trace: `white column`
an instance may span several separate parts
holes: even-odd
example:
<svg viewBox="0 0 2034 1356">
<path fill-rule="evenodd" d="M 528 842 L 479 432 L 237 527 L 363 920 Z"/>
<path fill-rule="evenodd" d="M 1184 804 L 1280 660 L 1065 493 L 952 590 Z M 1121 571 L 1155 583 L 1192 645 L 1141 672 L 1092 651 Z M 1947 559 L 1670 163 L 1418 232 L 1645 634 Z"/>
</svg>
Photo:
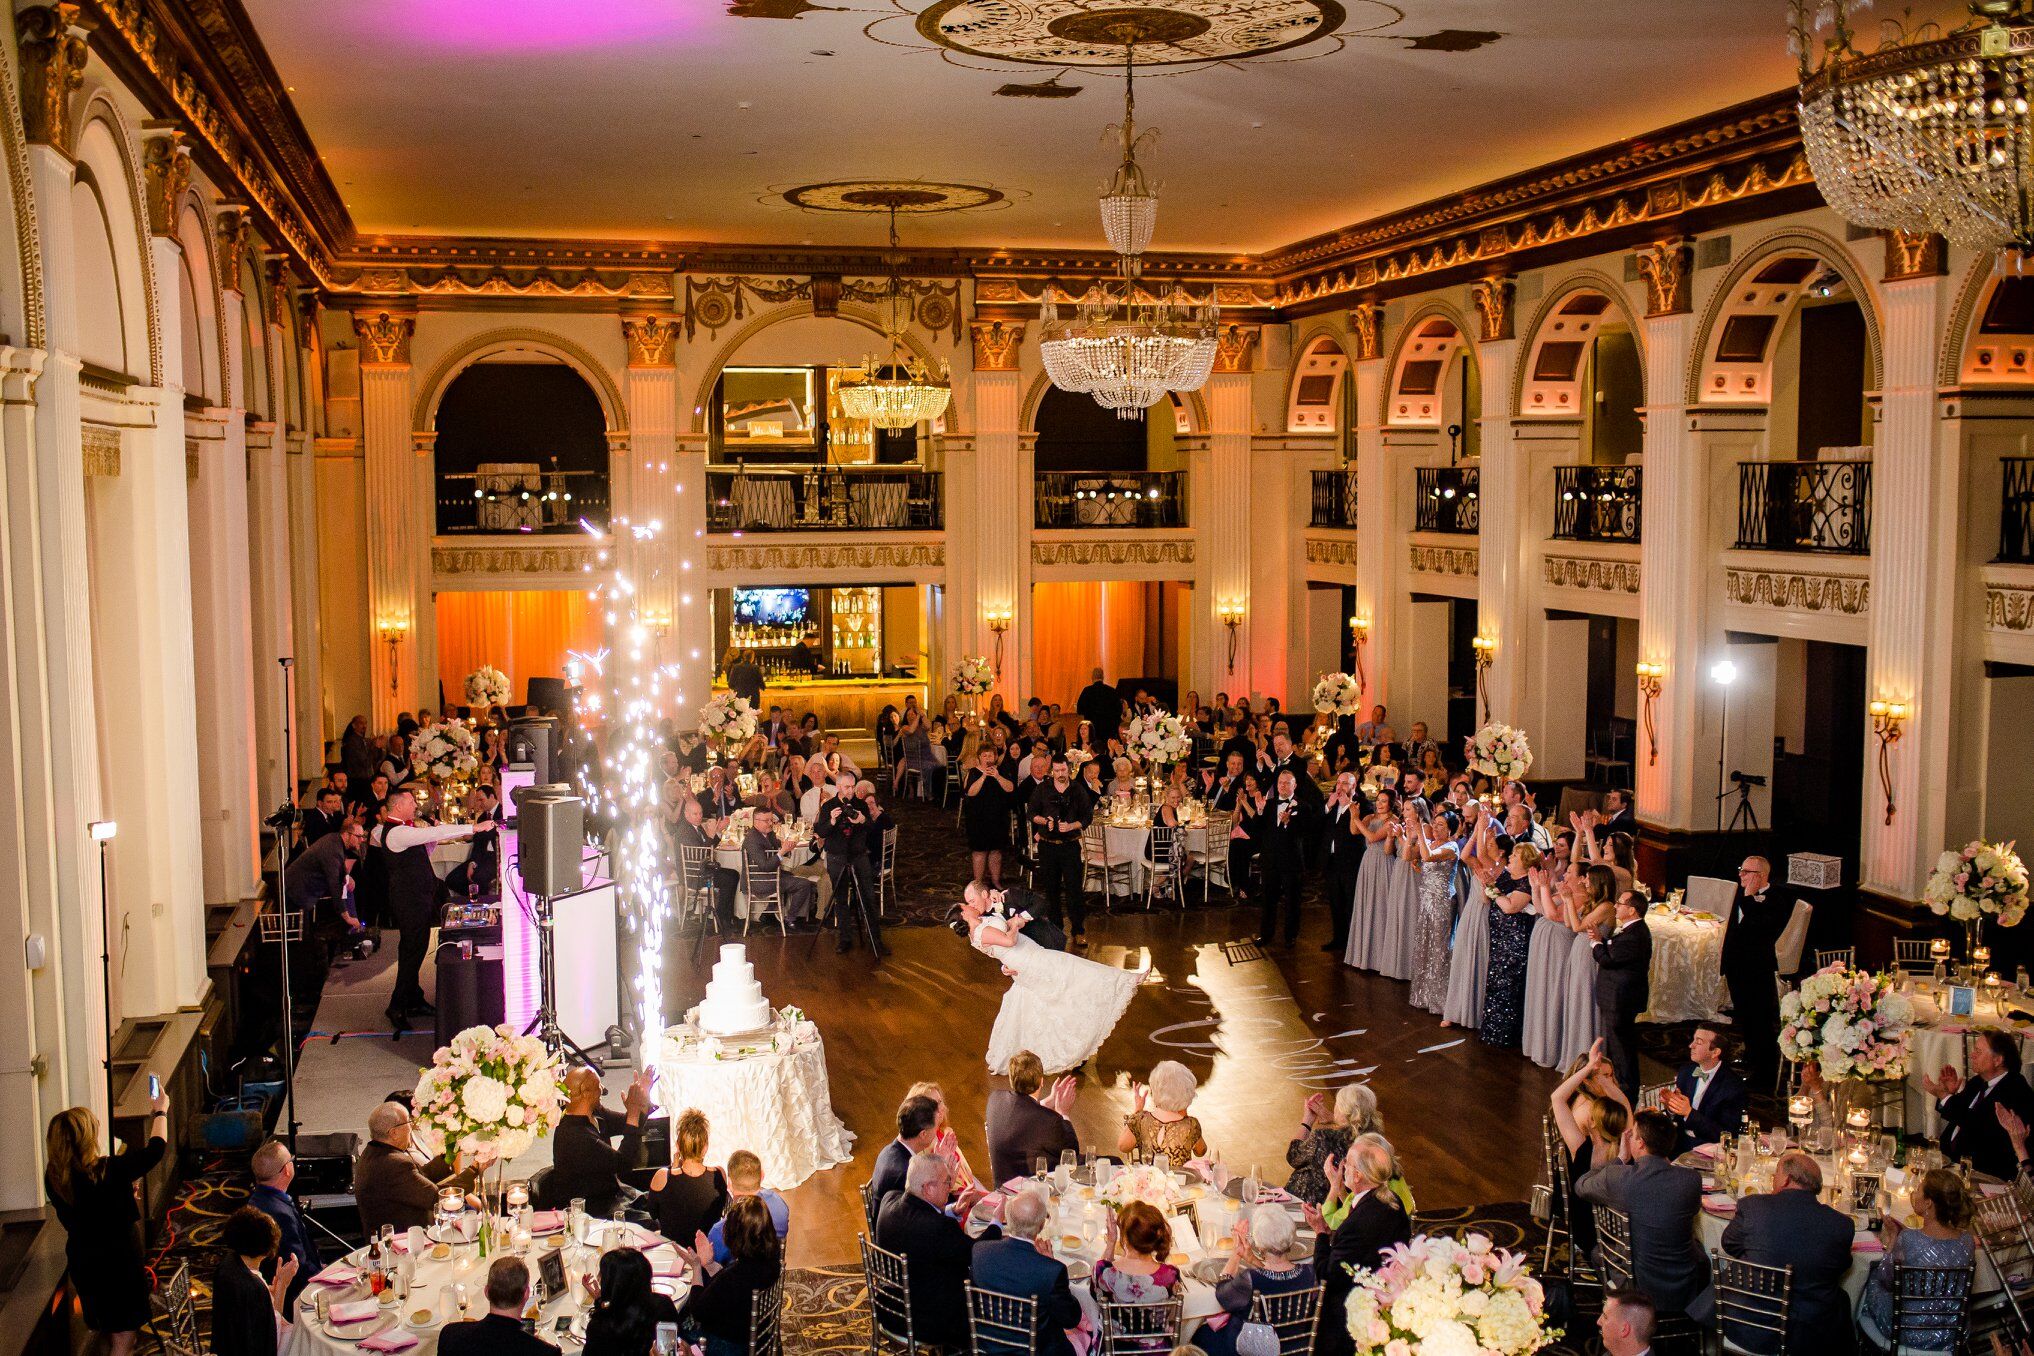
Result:
<svg viewBox="0 0 2034 1356">
<path fill-rule="evenodd" d="M 692 652 L 710 649 L 710 610 L 706 591 L 697 580 L 705 519 L 704 468 L 696 471 L 696 483 L 681 493 L 681 479 L 686 473 L 677 444 L 677 374 L 674 358 L 679 321 L 673 316 L 624 316 L 621 321 L 630 358 L 623 380 L 629 432 L 627 448 L 616 450 L 617 476 L 616 511 L 636 523 L 658 525 L 650 557 L 655 563 L 636 584 L 644 599 L 643 615 L 667 628 L 657 643 L 656 659 L 678 667 L 679 697 L 688 721 L 705 694 L 712 663 L 693 659 Z"/>
<path fill-rule="evenodd" d="M 297 778 L 322 777 L 325 765 L 325 740 L 336 739 L 344 722 L 325 710 L 320 570 L 326 566 L 321 553 L 316 481 L 315 440 L 308 431 L 291 430 L 284 443 L 288 516 L 290 636 L 296 661 L 293 676 L 293 716 Z"/>
<path fill-rule="evenodd" d="M 419 654 L 432 630 L 421 616 L 428 606 L 427 581 L 420 577 L 419 560 L 428 560 L 428 538 L 422 534 L 423 521 L 416 499 L 417 477 L 411 427 L 412 374 L 409 357 L 415 317 L 384 312 L 354 315 L 354 326 L 361 337 L 362 437 L 369 540 L 367 544 L 370 611 L 363 640 L 373 652 L 372 728 L 392 730 L 398 711 L 415 711 L 420 700 L 435 702 L 435 693 L 423 690 Z M 392 646 L 385 637 L 392 634 L 400 638 Z"/>
<path fill-rule="evenodd" d="M 1023 349 L 1023 328 L 1003 324 L 995 334 L 985 322 L 974 322 L 973 452 L 948 459 L 950 477 L 956 462 L 972 461 L 971 473 L 963 476 L 970 496 L 962 501 L 949 489 L 948 542 L 961 535 L 972 539 L 973 556 L 972 599 L 965 584 L 953 591 L 948 612 L 948 664 L 971 655 L 994 656 L 996 643 L 985 616 L 990 609 L 1007 609 L 1016 615 L 1003 639 L 1003 667 L 998 686 L 1008 706 L 1018 709 L 1031 691 L 1033 646 L 1031 535 L 1034 495 L 1033 457 L 1022 434 L 1021 421 L 1025 379 L 1019 362 Z M 931 691 L 935 710 L 947 690 L 946 674 L 932 675 Z"/>
<path fill-rule="evenodd" d="M 1880 289 L 1884 378 L 1873 467 L 1867 696 L 1905 703 L 1910 716 L 1889 760 L 1894 818 L 1887 824 L 1877 762 L 1877 743 L 1867 726 L 1861 876 L 1863 888 L 1898 898 L 1917 899 L 1945 842 L 1959 623 L 1972 614 L 1957 609 L 1962 532 L 1989 532 L 1992 526 L 1963 524 L 1963 455 L 1960 447 L 1937 448 L 1935 360 L 1947 306 L 1946 279 L 1923 277 L 1884 282 Z"/>
<path fill-rule="evenodd" d="M 1637 814 L 1646 822 L 1670 829 L 1689 830 L 1713 827 L 1713 819 L 1697 813 L 1709 809 L 1709 795 L 1697 794 L 1704 768 L 1697 741 L 1708 699 L 1705 654 L 1710 641 L 1707 607 L 1716 555 L 1711 542 L 1710 501 L 1705 443 L 1688 429 L 1684 384 L 1696 317 L 1684 310 L 1643 320 L 1645 387 L 1642 500 L 1640 659 L 1666 668 L 1653 707 L 1653 732 L 1645 729 L 1645 693 L 1638 696 L 1641 718 L 1635 757 Z M 1637 674 L 1619 674 L 1619 681 L 1637 684 Z"/>
<path fill-rule="evenodd" d="M 1482 403 L 1480 414 L 1480 511 L 1478 611 L 1479 632 L 1496 640 L 1495 659 L 1484 678 L 1491 720 L 1517 724 L 1525 722 L 1534 635 L 1529 604 L 1537 543 L 1532 528 L 1530 453 L 1517 441 L 1509 397 L 1518 344 L 1505 326 L 1505 337 L 1480 343 L 1477 352 Z"/>
<path fill-rule="evenodd" d="M 294 655 L 290 537 L 291 521 L 286 440 L 281 422 L 266 421 L 249 425 L 247 432 L 247 483 L 251 610 L 251 660 L 255 694 L 253 720 L 257 759 L 256 806 L 265 812 L 293 785 L 293 772 L 284 770 L 282 717 L 288 699 L 284 673 L 276 659 Z M 292 731 L 294 738 L 317 740 L 317 732 Z"/>
<path fill-rule="evenodd" d="M 1246 694 L 1262 694 L 1257 631 L 1276 632 L 1284 618 L 1255 616 L 1252 597 L 1251 486 L 1251 379 L 1246 371 L 1212 374 L 1203 390 L 1209 421 L 1205 455 L 1192 469 L 1202 484 L 1193 492 L 1197 513 L 1197 603 L 1200 614 L 1199 630 L 1211 650 L 1211 673 L 1202 692 L 1228 691 L 1233 699 Z M 1230 664 L 1231 631 L 1222 620 L 1225 609 L 1240 609 L 1243 617 L 1234 634 L 1234 664 Z"/>
<path fill-rule="evenodd" d="M 1394 566 L 1403 560 L 1408 524 L 1396 489 L 1399 478 L 1391 473 L 1381 422 L 1385 363 L 1376 354 L 1374 331 L 1368 354 L 1352 361 L 1349 379 L 1354 382 L 1356 430 L 1357 522 L 1357 571 L 1355 615 L 1369 618 L 1369 640 L 1360 649 L 1362 676 L 1366 683 L 1365 706 L 1390 703 L 1389 656 L 1396 637 L 1396 617 L 1403 600 Z"/>
</svg>

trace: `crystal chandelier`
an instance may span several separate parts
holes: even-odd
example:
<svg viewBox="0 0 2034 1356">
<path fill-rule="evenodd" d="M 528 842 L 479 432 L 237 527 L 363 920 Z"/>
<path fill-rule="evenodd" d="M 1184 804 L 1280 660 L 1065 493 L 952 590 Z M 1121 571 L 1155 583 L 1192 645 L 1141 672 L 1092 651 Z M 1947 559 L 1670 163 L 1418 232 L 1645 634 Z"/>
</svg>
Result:
<svg viewBox="0 0 2034 1356">
<path fill-rule="evenodd" d="M 846 415 L 884 430 L 903 430 L 942 415 L 950 402 L 951 390 L 947 367 L 943 360 L 933 369 L 909 351 L 902 341 L 910 310 L 900 279 L 901 256 L 896 225 L 896 205 L 890 205 L 888 277 L 882 304 L 882 322 L 889 349 L 882 360 L 865 355 L 860 378 L 841 381 L 836 394 Z"/>
<path fill-rule="evenodd" d="M 1193 304 L 1175 288 L 1162 291 L 1141 287 L 1142 255 L 1153 239 L 1158 198 L 1137 160 L 1138 147 L 1152 134 L 1138 134 L 1134 120 L 1134 52 L 1142 33 L 1133 17 L 1109 26 L 1102 40 L 1120 43 L 1125 49 L 1125 115 L 1120 127 L 1122 159 L 1099 201 L 1105 237 L 1118 256 L 1117 278 L 1094 287 L 1063 317 L 1049 287 L 1041 304 L 1041 352 L 1048 377 L 1059 389 L 1088 394 L 1122 418 L 1135 419 L 1169 392 L 1198 390 L 1209 378 L 1216 351 L 1217 307 Z"/>
<path fill-rule="evenodd" d="M 1970 20 L 1948 33 L 1930 22 L 1908 31 L 1889 21 L 1878 49 L 1866 53 L 1858 48 L 1851 20 L 1870 0 L 1791 0 L 1789 44 L 1800 65 L 1800 123 L 1804 147 L 1818 187 L 1837 212 L 1856 225 L 1914 233 L 1939 233 L 1956 245 L 1976 250 L 2034 250 L 2034 154 L 2028 86 L 2034 65 L 2034 0 L 1972 0 Z"/>
</svg>

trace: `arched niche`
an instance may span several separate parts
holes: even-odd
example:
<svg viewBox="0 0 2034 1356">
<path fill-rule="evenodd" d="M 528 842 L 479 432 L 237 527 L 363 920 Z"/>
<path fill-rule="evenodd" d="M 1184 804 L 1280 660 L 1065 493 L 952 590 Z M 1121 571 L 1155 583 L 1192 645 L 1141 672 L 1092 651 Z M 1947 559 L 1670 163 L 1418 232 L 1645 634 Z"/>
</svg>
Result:
<svg viewBox="0 0 2034 1356">
<path fill-rule="evenodd" d="M 154 343 L 146 234 L 124 130 L 108 101 L 94 100 L 77 135 L 72 197 L 73 295 L 79 319 L 79 358 L 149 385 L 159 381 L 159 366 Z"/>
<path fill-rule="evenodd" d="M 1042 393 L 1033 419 L 1035 470 L 1041 473 L 1083 471 L 1168 471 L 1182 469 L 1176 439 L 1184 430 L 1179 425 L 1175 395 L 1153 404 L 1140 419 L 1123 419 L 1086 395 L 1048 386 Z"/>
<path fill-rule="evenodd" d="M 567 363 L 509 350 L 464 365 L 445 384 L 433 411 L 432 450 L 436 500 L 435 529 L 439 534 L 580 532 L 582 519 L 602 527 L 608 522 L 610 453 L 607 423 L 598 393 L 579 371 Z"/>
<path fill-rule="evenodd" d="M 858 366 L 864 358 L 879 358 L 888 350 L 879 315 L 873 309 L 857 304 L 842 304 L 833 316 L 819 316 L 808 301 L 778 306 L 751 318 L 716 351 L 697 388 L 692 411 L 692 432 L 711 432 L 715 417 L 715 393 L 727 368 Z M 906 328 L 903 344 L 917 360 L 936 370 L 941 360 L 914 330 Z M 958 432 L 960 410 L 952 403 L 933 427 L 935 432 Z M 815 392 L 815 399 L 824 399 L 824 392 Z"/>
<path fill-rule="evenodd" d="M 625 406 L 618 386 L 599 360 L 577 343 L 547 331 L 517 328 L 485 332 L 453 348 L 435 364 L 421 385 L 413 416 L 413 428 L 422 431 L 431 429 L 446 388 L 466 367 L 483 362 L 559 363 L 574 369 L 598 397 L 607 432 L 616 435 L 627 433 Z"/>
<path fill-rule="evenodd" d="M 1343 428 L 1349 358 L 1341 343 L 1331 335 L 1323 334 L 1306 340 L 1295 350 L 1294 373 L 1287 395 L 1285 428 L 1288 433 L 1333 433 Z"/>
<path fill-rule="evenodd" d="M 2000 272 L 1993 258 L 1987 255 L 1974 263 L 1961 285 L 1945 336 L 1939 375 L 1940 385 L 1976 388 L 2022 388 L 2034 385 L 2034 276 Z"/>
<path fill-rule="evenodd" d="M 1481 416 L 1480 366 L 1461 314 L 1443 303 L 1431 302 L 1416 312 L 1403 327 L 1389 367 L 1391 377 L 1385 392 L 1384 424 L 1389 427 L 1460 428 L 1460 455 L 1475 456 L 1480 449 L 1479 420 Z"/>
<path fill-rule="evenodd" d="M 23 346 L 42 349 L 47 344 L 40 242 L 37 237 L 36 203 L 29 176 L 26 134 L 17 100 L 0 109 L 0 162 L 5 166 L 6 192 L 0 195 L 0 238 L 14 238 L 18 247 L 13 265 L 0 265 L 0 333 L 22 336 Z M 18 88 L 10 54 L 0 49 L 0 86 L 12 91 Z"/>
<path fill-rule="evenodd" d="M 1770 457 L 1813 456 L 1820 448 L 1862 445 L 1871 441 L 1871 420 L 1866 401 L 1883 383 L 1877 300 L 1863 270 L 1838 242 L 1817 232 L 1795 230 L 1779 233 L 1750 247 L 1713 291 L 1698 330 L 1687 393 L 1690 404 L 1763 408 L 1767 413 L 1767 450 Z"/>
<path fill-rule="evenodd" d="M 1526 357 L 1514 373 L 1514 409 L 1520 417 L 1580 420 L 1583 426 L 1582 445 L 1593 463 L 1621 463 L 1641 450 L 1643 428 L 1638 409 L 1646 403 L 1640 331 L 1621 288 L 1603 276 L 1586 272 L 1563 280 L 1545 298 L 1526 329 Z"/>
<path fill-rule="evenodd" d="M 270 339 L 264 317 L 268 314 L 267 293 L 249 257 L 241 260 L 239 287 L 242 298 L 240 313 L 245 372 L 244 406 L 249 413 L 262 420 L 273 420 L 276 416 L 270 372 Z"/>
<path fill-rule="evenodd" d="M 1175 436 L 1186 436 L 1197 431 L 1206 432 L 1208 423 L 1206 405 L 1199 391 L 1179 392 L 1168 392 L 1165 403 L 1169 406 Z M 1020 411 L 1020 428 L 1036 431 L 1039 408 L 1048 392 L 1055 390 L 1048 375 L 1041 370 L 1027 389 Z"/>
<path fill-rule="evenodd" d="M 182 340 L 183 385 L 185 392 L 217 407 L 226 401 L 219 319 L 219 297 L 209 228 L 194 196 L 187 198 L 177 216 L 176 237 L 180 246 L 178 283 L 179 317 Z"/>
</svg>

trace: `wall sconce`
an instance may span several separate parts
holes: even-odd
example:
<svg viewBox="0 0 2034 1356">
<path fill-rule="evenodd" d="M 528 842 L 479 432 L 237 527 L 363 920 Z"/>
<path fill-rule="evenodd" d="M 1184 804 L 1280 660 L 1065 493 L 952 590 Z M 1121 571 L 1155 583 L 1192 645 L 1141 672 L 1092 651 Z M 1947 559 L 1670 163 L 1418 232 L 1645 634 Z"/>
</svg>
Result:
<svg viewBox="0 0 2034 1356">
<path fill-rule="evenodd" d="M 1245 608 L 1241 602 L 1225 601 L 1217 605 L 1217 619 L 1228 629 L 1227 666 L 1229 674 L 1234 674 L 1238 643 L 1238 630 L 1245 616 Z"/>
<path fill-rule="evenodd" d="M 1885 802 L 1885 823 L 1890 825 L 1895 815 L 1895 805 L 1890 777 L 1890 747 L 1901 739 L 1910 710 L 1906 703 L 1874 697 L 1867 706 L 1872 723 L 1872 732 L 1878 743 L 1878 770 Z"/>
<path fill-rule="evenodd" d="M 1487 671 L 1494 661 L 1497 645 L 1495 637 L 1479 633 L 1472 638 L 1473 657 L 1477 675 L 1477 685 L 1481 706 L 1483 723 L 1487 724 L 1491 719 L 1487 691 Z"/>
<path fill-rule="evenodd" d="M 1003 660 L 1004 637 L 1014 621 L 1014 610 L 1009 606 L 984 608 L 984 620 L 994 637 L 993 664 L 996 675 L 1000 680 Z"/>
<path fill-rule="evenodd" d="M 1639 689 L 1644 698 L 1643 721 L 1649 744 L 1648 766 L 1657 765 L 1656 703 L 1662 689 L 1665 666 L 1662 662 L 1641 660 L 1635 665 Z"/>
<path fill-rule="evenodd" d="M 1368 615 L 1359 613 L 1351 616 L 1348 623 L 1351 631 L 1360 690 L 1367 690 L 1367 676 L 1365 672 L 1363 652 L 1368 642 L 1371 628 L 1371 620 Z"/>
<path fill-rule="evenodd" d="M 378 626 L 380 638 L 389 647 L 390 685 L 392 702 L 399 698 L 399 651 L 409 632 L 409 622 L 407 618 L 389 617 L 381 620 Z"/>
</svg>

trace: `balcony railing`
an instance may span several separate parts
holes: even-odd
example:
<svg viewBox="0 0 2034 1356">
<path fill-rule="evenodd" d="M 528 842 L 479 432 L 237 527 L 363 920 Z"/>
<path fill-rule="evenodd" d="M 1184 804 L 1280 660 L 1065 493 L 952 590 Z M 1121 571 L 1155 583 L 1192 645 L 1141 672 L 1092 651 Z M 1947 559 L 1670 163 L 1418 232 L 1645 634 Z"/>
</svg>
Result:
<svg viewBox="0 0 2034 1356">
<path fill-rule="evenodd" d="M 1862 460 L 1834 461 L 1755 461 L 1740 464 L 1738 548 L 1745 549 L 1861 555 L 1870 553 L 1871 462 Z"/>
<path fill-rule="evenodd" d="M 787 532 L 821 530 L 883 531 L 940 529 L 943 525 L 943 474 L 936 472 L 882 468 L 811 467 L 708 472 L 708 530 L 716 532 Z"/>
<path fill-rule="evenodd" d="M 1433 466 L 1417 468 L 1416 531 L 1461 535 L 1475 535 L 1480 527 L 1480 469 L 1475 466 Z"/>
<path fill-rule="evenodd" d="M 1129 527 L 1140 528 L 1175 528 L 1185 526 L 1185 474 L 1178 471 L 1104 472 L 1037 472 L 1035 480 L 1035 527 L 1042 529 Z"/>
<path fill-rule="evenodd" d="M 1595 465 L 1572 465 L 1555 467 L 1554 539 L 1585 542 L 1639 543 L 1641 527 L 1641 469 L 1637 466 Z"/>
<path fill-rule="evenodd" d="M 437 533 L 447 535 L 482 534 L 584 534 L 586 523 L 604 529 L 609 518 L 608 481 L 604 474 L 591 471 L 542 470 L 534 463 L 488 464 L 475 473 L 449 473 L 439 476 L 435 518 Z"/>
<path fill-rule="evenodd" d="M 1311 527 L 1355 528 L 1357 524 L 1357 479 L 1355 469 L 1351 467 L 1337 470 L 1316 470 L 1311 473 Z"/>
<path fill-rule="evenodd" d="M 2034 564 L 2034 457 L 2005 458 L 2003 467 L 2001 540 L 1997 560 L 2002 563 Z"/>
</svg>

